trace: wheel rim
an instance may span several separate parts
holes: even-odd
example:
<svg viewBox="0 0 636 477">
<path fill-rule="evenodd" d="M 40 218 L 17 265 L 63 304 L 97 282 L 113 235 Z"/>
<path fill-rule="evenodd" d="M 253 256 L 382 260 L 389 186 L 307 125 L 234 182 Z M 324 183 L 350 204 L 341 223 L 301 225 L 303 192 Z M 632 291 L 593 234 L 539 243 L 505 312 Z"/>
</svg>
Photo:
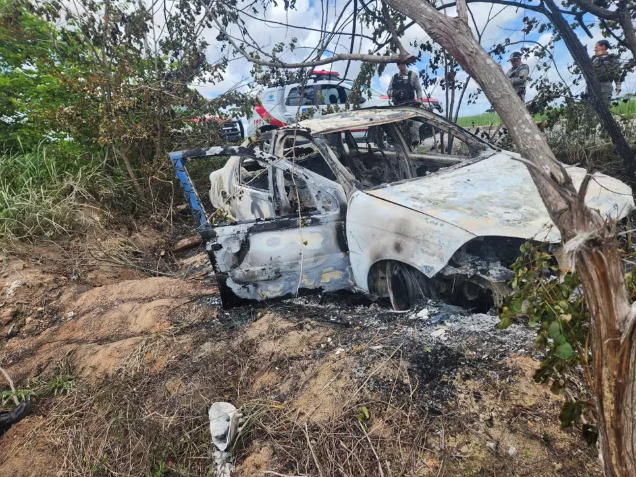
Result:
<svg viewBox="0 0 636 477">
<path fill-rule="evenodd" d="M 426 295 L 423 285 L 418 279 L 419 272 L 411 270 L 409 266 L 396 262 L 387 262 L 386 275 L 387 285 L 389 296 L 393 309 L 399 311 L 403 311 L 411 309 L 419 299 L 424 298 Z"/>
</svg>

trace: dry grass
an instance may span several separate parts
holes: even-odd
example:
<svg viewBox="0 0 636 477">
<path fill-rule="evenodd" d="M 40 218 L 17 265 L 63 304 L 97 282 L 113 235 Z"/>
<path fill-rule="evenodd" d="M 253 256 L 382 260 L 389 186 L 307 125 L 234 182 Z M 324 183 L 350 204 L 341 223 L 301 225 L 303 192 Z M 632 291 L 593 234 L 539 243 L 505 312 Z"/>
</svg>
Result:
<svg viewBox="0 0 636 477">
<path fill-rule="evenodd" d="M 549 475 L 552 462 L 535 458 L 530 467 L 506 455 L 506 448 L 500 445 L 511 430 L 507 426 L 504 431 L 473 426 L 460 415 L 461 403 L 453 398 L 444 412 L 430 412 L 425 409 L 428 399 L 420 392 L 417 380 L 410 376 L 399 353 L 387 353 L 375 366 L 377 376 L 392 377 L 394 383 L 410 381 L 402 394 L 394 386 L 369 394 L 366 390 L 345 403 L 329 420 L 317 422 L 307 418 L 304 411 L 285 400 L 268 399 L 252 391 L 250 385 L 262 369 L 254 341 L 217 350 L 200 360 L 178 355 L 162 373 L 153 374 L 144 358 L 157 343 L 170 337 L 158 336 L 141 344 L 114 375 L 92 386 L 79 386 L 67 394 L 42 401 L 41 410 L 46 417 L 37 430 L 13 440 L 9 454 L 33 447 L 33 438 L 43 441 L 59 455 L 58 475 L 73 476 L 165 476 L 211 476 L 214 468 L 207 410 L 213 401 L 225 400 L 238 404 L 247 421 L 234 444 L 233 453 L 240 475 L 329 476 Z M 268 460 L 251 462 L 249 469 L 241 465 L 266 447 L 270 451 Z M 488 440 L 496 444 L 489 453 L 479 449 Z M 505 395 L 509 388 L 500 384 L 494 392 Z M 517 417 L 511 421 L 523 424 L 528 417 Z M 567 475 L 586 475 L 573 468 Z"/>
<path fill-rule="evenodd" d="M 440 345 L 425 349 L 392 318 L 381 331 L 376 325 L 349 327 L 328 323 L 322 306 L 271 305 L 260 311 L 248 308 L 214 313 L 192 306 L 172 313 L 171 327 L 147 334 L 108 369 L 109 375 L 74 377 L 73 354 L 52 374 L 31 383 L 50 390 L 36 399 L 35 415 L 24 420 L 4 437 L 7 444 L 0 448 L 0 474 L 17 476 L 37 475 L 92 476 L 213 476 L 215 466 L 207 412 L 213 401 L 230 401 L 242 411 L 246 421 L 232 449 L 237 475 L 330 476 L 554 476 L 556 463 L 563 467 L 560 474 L 567 477 L 598 475 L 593 449 L 584 448 L 573 432 L 560 431 L 558 422 L 559 402 L 525 377 L 506 364 L 469 356 Z M 89 318 L 105 323 L 110 301 L 90 303 L 97 311 Z M 341 305 L 343 315 L 378 313 L 377 308 Z M 335 357 L 337 346 L 347 347 L 346 356 Z M 508 456 L 509 445 L 516 445 L 520 455 Z M 20 456 L 41 456 L 30 463 L 19 460 Z M 329 412 L 314 412 L 317 407 L 329 408 Z M 536 363 L 526 355 L 528 367 Z"/>
</svg>

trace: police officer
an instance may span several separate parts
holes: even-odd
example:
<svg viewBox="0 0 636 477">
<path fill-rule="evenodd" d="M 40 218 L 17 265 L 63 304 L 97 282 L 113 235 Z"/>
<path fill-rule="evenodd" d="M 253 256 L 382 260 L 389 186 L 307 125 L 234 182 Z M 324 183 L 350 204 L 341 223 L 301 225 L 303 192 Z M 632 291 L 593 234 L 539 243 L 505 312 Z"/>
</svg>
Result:
<svg viewBox="0 0 636 477">
<path fill-rule="evenodd" d="M 414 72 L 407 69 L 406 63 L 397 62 L 398 72 L 393 77 L 388 89 L 387 94 L 394 104 L 399 105 L 419 100 L 424 101 L 424 99 L 418 75 Z M 412 147 L 418 147 L 420 140 L 419 130 L 420 124 L 411 120 L 409 128 L 410 134 L 410 140 Z"/>
<path fill-rule="evenodd" d="M 412 71 L 408 70 L 405 63 L 397 63 L 398 69 L 399 71 L 392 78 L 387 94 L 396 105 L 402 104 L 407 102 L 411 102 L 418 99 L 424 100 L 418 75 Z"/>
<path fill-rule="evenodd" d="M 605 101 L 609 103 L 614 90 L 618 96 L 621 90 L 621 70 L 617 55 L 607 53 L 610 46 L 608 40 L 600 40 L 595 45 L 594 50 L 595 54 L 592 58 L 592 62 L 598 79 L 601 85 L 601 92 Z M 590 94 L 588 85 L 587 91 L 588 95 Z M 612 87 L 615 82 L 616 88 Z"/>
<path fill-rule="evenodd" d="M 526 85 L 529 75 L 529 68 L 526 64 L 522 63 L 522 54 L 519 52 L 513 52 L 509 59 L 513 67 L 507 72 L 507 76 L 511 82 L 515 91 L 522 101 L 525 101 Z"/>
</svg>

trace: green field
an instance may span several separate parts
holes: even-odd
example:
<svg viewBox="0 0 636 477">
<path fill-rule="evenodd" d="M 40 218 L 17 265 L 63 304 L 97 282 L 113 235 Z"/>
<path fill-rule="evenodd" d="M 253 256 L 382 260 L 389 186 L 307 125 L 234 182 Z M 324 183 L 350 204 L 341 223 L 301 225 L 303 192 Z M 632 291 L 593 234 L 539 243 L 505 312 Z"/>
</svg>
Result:
<svg viewBox="0 0 636 477">
<path fill-rule="evenodd" d="M 466 128 L 476 126 L 482 126 L 497 125 L 501 123 L 501 121 L 497 113 L 484 113 L 480 115 L 468 116 L 458 118 L 457 124 L 462 127 Z"/>
<path fill-rule="evenodd" d="M 468 116 L 458 118 L 457 124 L 462 127 L 484 126 L 497 125 L 501 123 L 501 121 L 497 113 L 484 113 L 480 115 Z M 619 115 L 623 115 L 636 116 L 636 100 L 631 100 L 627 102 L 618 101 L 620 102 L 611 108 L 613 113 Z M 534 117 L 538 121 L 545 119 L 542 115 L 538 115 Z"/>
</svg>

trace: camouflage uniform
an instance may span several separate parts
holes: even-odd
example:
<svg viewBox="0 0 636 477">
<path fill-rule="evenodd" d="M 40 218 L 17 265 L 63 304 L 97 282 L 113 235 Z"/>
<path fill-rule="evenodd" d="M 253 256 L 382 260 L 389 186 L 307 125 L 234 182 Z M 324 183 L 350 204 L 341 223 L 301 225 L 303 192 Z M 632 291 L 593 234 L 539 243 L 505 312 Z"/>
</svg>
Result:
<svg viewBox="0 0 636 477">
<path fill-rule="evenodd" d="M 592 62 L 594 66 L 597 77 L 601 85 L 601 92 L 604 99 L 609 103 L 611 100 L 614 88 L 612 83 L 616 83 L 616 87 L 620 89 L 621 77 L 621 68 L 617 56 L 612 54 L 608 54 L 604 55 L 594 55 L 592 58 Z M 587 94 L 590 95 L 589 86 L 588 85 Z"/>
<path fill-rule="evenodd" d="M 525 101 L 526 86 L 529 76 L 529 68 L 526 64 L 522 63 L 519 66 L 513 67 L 507 72 L 507 76 L 510 80 L 515 91 L 522 101 Z"/>
</svg>

